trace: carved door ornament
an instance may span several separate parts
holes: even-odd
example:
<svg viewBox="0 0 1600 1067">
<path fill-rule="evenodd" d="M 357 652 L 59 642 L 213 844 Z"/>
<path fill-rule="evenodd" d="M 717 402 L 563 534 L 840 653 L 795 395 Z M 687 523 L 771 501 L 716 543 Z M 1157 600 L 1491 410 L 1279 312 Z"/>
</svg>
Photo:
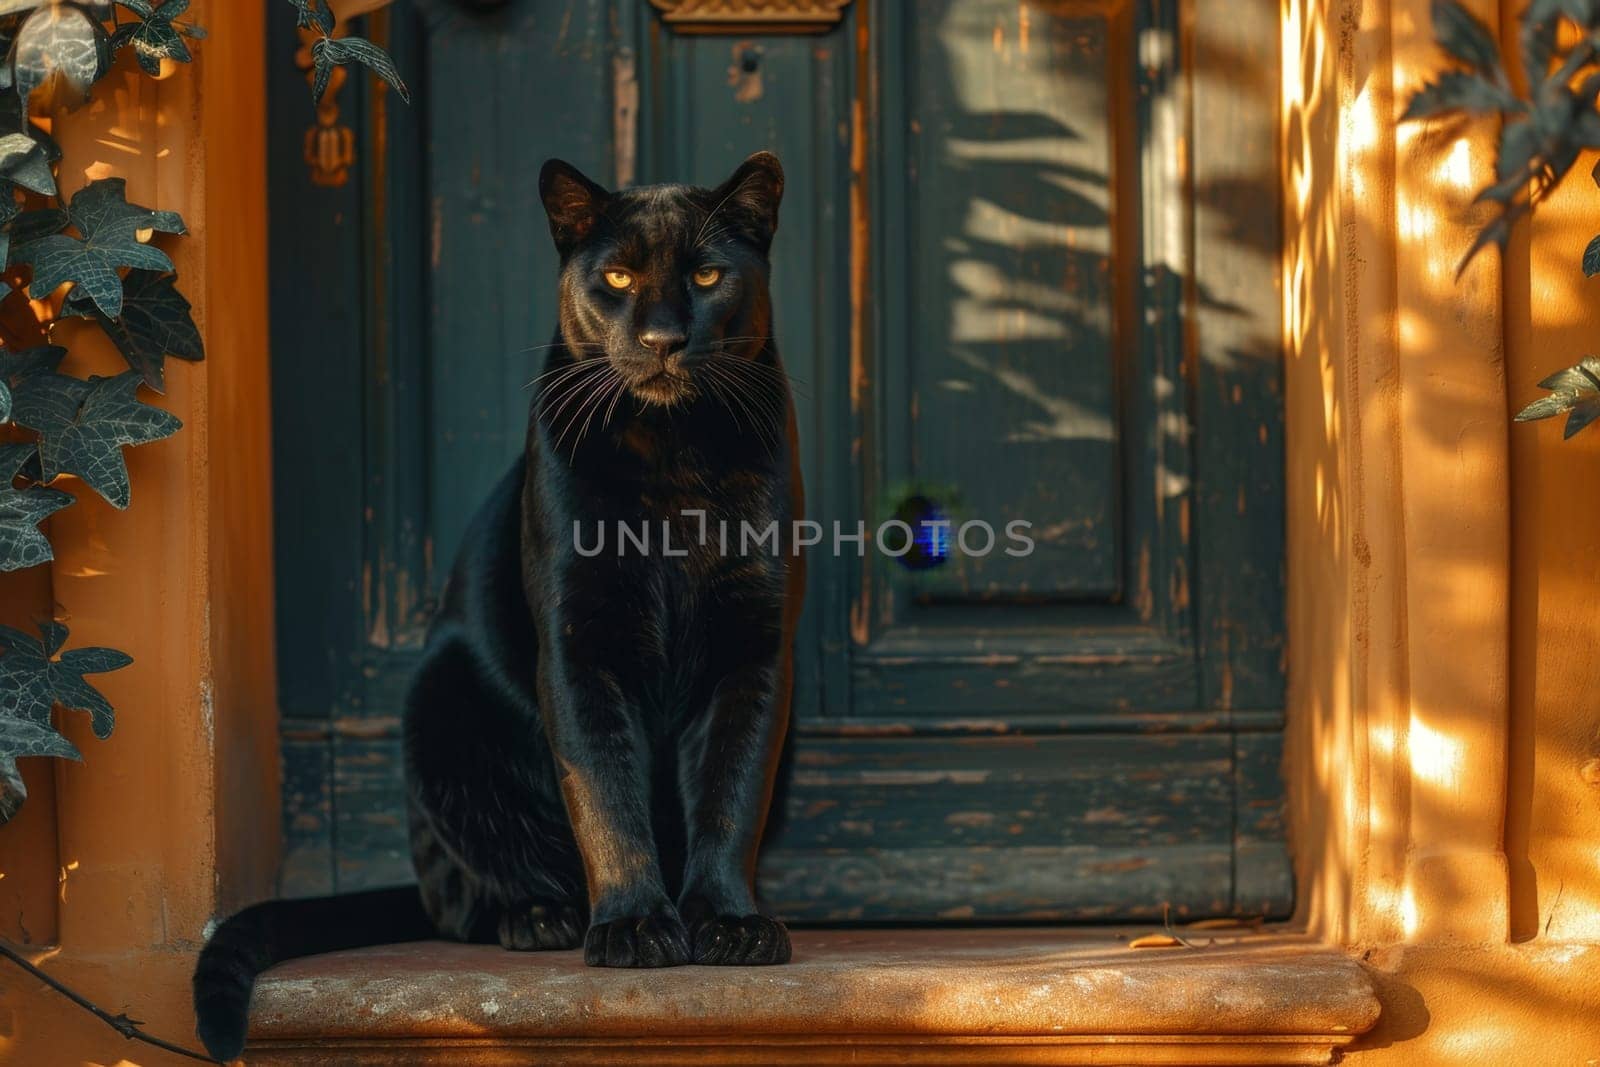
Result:
<svg viewBox="0 0 1600 1067">
<path fill-rule="evenodd" d="M 653 5 L 663 12 L 663 21 L 678 32 L 709 34 L 793 34 L 826 32 L 840 21 L 850 0 L 649 0 Z"/>
</svg>

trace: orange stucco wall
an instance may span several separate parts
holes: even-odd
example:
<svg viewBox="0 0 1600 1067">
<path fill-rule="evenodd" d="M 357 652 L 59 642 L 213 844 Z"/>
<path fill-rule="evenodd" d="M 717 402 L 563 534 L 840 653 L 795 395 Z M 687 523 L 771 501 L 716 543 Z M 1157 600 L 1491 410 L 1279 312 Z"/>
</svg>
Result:
<svg viewBox="0 0 1600 1067">
<path fill-rule="evenodd" d="M 1593 559 L 1596 505 L 1585 490 L 1600 454 L 1593 439 L 1563 444 L 1556 426 L 1506 426 L 1507 417 L 1536 395 L 1535 381 L 1580 356 L 1600 314 L 1600 290 L 1576 272 L 1597 196 L 1581 163 L 1572 184 L 1542 207 L 1503 260 L 1483 256 L 1457 281 L 1454 269 L 1481 218 L 1469 201 L 1491 174 L 1490 128 L 1396 127 L 1406 96 L 1438 63 L 1426 3 L 1420 0 L 1284 0 L 1286 182 L 1290 213 L 1286 253 L 1287 387 L 1290 487 L 1291 803 L 1303 917 L 1311 929 L 1362 954 L 1381 984 L 1384 1015 L 1348 1055 L 1353 1064 L 1590 1063 L 1600 1047 L 1600 788 L 1593 784 L 1600 724 L 1595 633 L 1600 569 Z M 1516 2 L 1469 4 L 1514 41 Z"/>
<path fill-rule="evenodd" d="M 269 485 L 262 0 L 200 0 L 191 13 L 211 34 L 196 50 L 198 61 L 153 81 L 128 65 L 99 84 L 94 101 L 55 125 L 66 154 L 60 182 L 67 193 L 93 178 L 115 175 L 128 179 L 130 200 L 181 212 L 194 236 L 167 242 L 208 347 L 207 362 L 171 366 L 161 403 L 185 422 L 177 436 L 128 452 L 134 501 L 119 513 L 80 487 L 77 504 L 49 521 L 58 559 L 46 570 L 5 577 L 0 600 L 24 619 L 51 610 L 69 623 L 74 644 L 107 644 L 132 654 L 133 666 L 94 680 L 118 710 L 117 730 L 105 743 L 92 739 L 85 716 L 65 716 L 62 727 L 86 755 L 85 763 L 30 766 L 30 782 L 49 778 L 16 825 L 0 833 L 0 871 L 29 885 L 8 898 L 5 933 L 59 944 L 39 953 L 46 967 L 104 1006 L 146 1021 L 152 1031 L 184 1039 L 192 1030 L 186 991 L 188 970 L 211 915 L 245 896 L 266 894 L 277 859 Z M 0 974 L 0 1061 L 23 1064 L 181 1061 L 134 1048 L 9 968 Z M 90 330 L 66 335 L 72 371 L 114 373 L 121 357 Z"/>
<path fill-rule="evenodd" d="M 1593 490 L 1600 477 L 1600 436 L 1588 432 L 1563 443 L 1559 421 L 1516 427 L 1511 437 L 1513 525 L 1513 666 L 1510 801 L 1505 835 L 1513 886 L 1513 939 L 1600 942 L 1600 584 L 1600 495 Z M 1600 279 L 1585 279 L 1577 268 L 1594 226 L 1600 193 L 1587 177 L 1600 156 L 1580 160 L 1572 179 L 1545 201 L 1512 248 L 1507 267 L 1507 368 L 1511 406 L 1517 409 L 1544 393 L 1535 384 L 1545 376 L 1599 351 Z"/>
</svg>

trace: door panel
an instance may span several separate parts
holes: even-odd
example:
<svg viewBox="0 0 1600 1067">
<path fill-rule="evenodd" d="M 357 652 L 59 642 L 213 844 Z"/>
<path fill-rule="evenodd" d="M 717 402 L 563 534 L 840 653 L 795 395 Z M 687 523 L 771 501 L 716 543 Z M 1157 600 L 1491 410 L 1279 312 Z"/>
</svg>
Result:
<svg viewBox="0 0 1600 1067">
<path fill-rule="evenodd" d="M 910 485 L 942 484 L 960 518 L 1030 522 L 1034 553 L 964 558 L 958 547 L 949 566 L 921 574 L 868 558 L 857 605 L 865 621 L 852 656 L 856 715 L 1007 717 L 1105 711 L 1200 711 L 1200 672 L 1189 597 L 1190 419 L 1178 317 L 1179 289 L 1166 265 L 1183 261 L 1183 236 L 1167 203 L 1178 197 L 1172 54 L 1155 63 L 1136 63 L 1135 40 L 1172 39 L 1171 5 L 1106 2 L 1018 5 L 980 0 L 918 5 L 919 19 L 890 21 L 879 29 L 880 157 L 874 288 L 886 296 L 878 313 L 863 509 L 880 512 Z"/>
<path fill-rule="evenodd" d="M 913 596 L 942 604 L 1115 598 L 1121 591 L 1118 497 L 1120 428 L 1115 403 L 1116 320 L 1114 267 L 1134 252 L 1116 248 L 1112 219 L 1118 202 L 1112 88 L 1129 74 L 1124 14 L 1057 15 L 1002 0 L 942 0 L 919 6 L 917 18 L 884 30 L 908 35 L 909 210 L 904 233 L 887 233 L 886 258 L 905 248 L 909 320 L 886 343 L 905 337 L 904 378 L 891 386 L 892 402 L 909 402 L 906 450 L 887 456 L 905 482 L 950 483 L 960 495 L 959 509 L 1002 530 L 1013 520 L 1029 521 L 1037 548 L 1028 556 L 961 554 L 923 580 Z"/>
<path fill-rule="evenodd" d="M 601 181 L 613 181 L 613 129 L 608 56 L 613 43 L 602 5 L 574 4 L 567 13 L 554 6 L 522 3 L 487 18 L 436 17 L 423 42 L 428 87 L 415 106 L 426 110 L 429 230 L 432 254 L 429 268 L 431 359 L 428 369 L 430 525 L 436 539 L 436 581 L 442 580 L 475 507 L 523 446 L 531 389 L 555 329 L 556 268 L 537 181 L 544 159 L 556 153 Z"/>
<path fill-rule="evenodd" d="M 1080 919 L 1283 912 L 1291 902 L 1276 762 L 1281 746 L 1282 491 L 1274 284 L 1276 165 L 1271 91 L 1219 108 L 1236 163 L 1228 170 L 1185 140 L 1184 86 L 1207 107 L 1209 83 L 1184 79 L 1174 0 L 927 0 L 914 6 L 855 0 L 838 29 L 818 36 L 686 36 L 665 29 L 646 0 L 509 1 L 487 14 L 439 0 L 416 12 L 403 0 L 366 29 L 390 44 L 417 93 L 410 109 L 356 78 L 339 105 L 363 147 L 347 187 L 314 187 L 298 154 L 311 114 L 291 32 L 272 19 L 273 207 L 307 223 L 273 230 L 280 671 L 284 683 L 286 893 L 350 889 L 409 877 L 401 812 L 398 708 L 433 602 L 473 507 L 522 445 L 529 391 L 553 328 L 554 259 L 535 185 L 541 161 L 558 154 L 604 182 L 719 181 L 757 147 L 778 152 L 789 175 L 773 269 L 776 336 L 795 380 L 809 518 L 873 530 L 911 493 L 933 497 L 956 524 L 1030 522 L 1037 550 L 1025 556 L 955 552 L 942 567 L 915 572 L 877 552 L 813 550 L 796 660 L 794 721 L 760 869 L 761 894 L 780 915 L 810 921 Z M 1234 23 L 1256 34 L 1263 87 L 1277 77 L 1273 11 L 1254 2 Z M 1242 232 L 1257 254 L 1246 262 L 1233 249 Z"/>
<path fill-rule="evenodd" d="M 1232 853 L 1231 745 L 1227 736 L 1168 738 L 1109 736 L 956 736 L 933 739 L 887 737 L 808 740 L 798 746 L 780 834 L 761 865 L 763 895 L 786 917 L 824 921 L 928 921 L 981 918 L 1031 919 L 1159 917 L 1165 904 L 1184 914 L 1224 913 L 1230 906 Z"/>
</svg>

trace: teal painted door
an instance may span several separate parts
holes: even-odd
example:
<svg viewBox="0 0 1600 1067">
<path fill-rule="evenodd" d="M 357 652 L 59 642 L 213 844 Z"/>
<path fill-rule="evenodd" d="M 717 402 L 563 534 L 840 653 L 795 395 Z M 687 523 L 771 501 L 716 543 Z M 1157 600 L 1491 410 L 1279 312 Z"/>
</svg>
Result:
<svg viewBox="0 0 1600 1067">
<path fill-rule="evenodd" d="M 714 184 L 757 147 L 777 151 L 789 174 L 775 259 L 776 332 L 797 387 L 809 515 L 827 528 L 876 527 L 913 493 L 939 501 L 956 528 L 979 519 L 1000 535 L 990 552 L 977 525 L 944 566 L 915 572 L 871 548 L 814 548 L 797 659 L 795 722 L 760 874 L 764 898 L 785 918 L 819 921 L 1080 919 L 1286 913 L 1293 897 L 1281 823 L 1283 502 L 1276 281 L 1277 195 L 1271 95 L 1245 96 L 1216 129 L 1233 139 L 1234 173 L 1205 184 L 1194 163 L 1191 85 L 1176 0 L 925 0 L 914 5 L 855 0 L 836 29 L 820 35 L 684 36 L 665 27 L 646 0 L 511 0 L 486 12 L 435 0 L 419 15 L 403 1 L 370 30 L 388 39 L 417 92 L 411 109 L 366 83 L 347 86 L 340 110 L 360 146 L 346 185 L 315 185 L 302 151 L 312 117 L 290 32 L 273 19 L 273 196 L 273 270 L 280 673 L 284 705 L 286 892 L 344 889 L 408 878 L 399 800 L 397 708 L 436 593 L 474 504 L 521 446 L 531 380 L 553 327 L 554 260 L 535 186 L 539 164 L 557 154 L 613 185 L 675 179 Z M 1214 229 L 1255 251 L 1250 278 L 1207 242 Z M 1010 523 L 1026 523 L 1032 553 L 1006 554 Z M 1253 56 L 1272 85 L 1276 58 Z"/>
</svg>

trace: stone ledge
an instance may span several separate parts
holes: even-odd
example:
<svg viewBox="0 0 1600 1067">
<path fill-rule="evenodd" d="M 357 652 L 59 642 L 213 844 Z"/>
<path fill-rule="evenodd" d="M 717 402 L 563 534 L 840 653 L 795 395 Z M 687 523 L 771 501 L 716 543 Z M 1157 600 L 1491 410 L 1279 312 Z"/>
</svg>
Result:
<svg viewBox="0 0 1600 1067">
<path fill-rule="evenodd" d="M 1323 1063 L 1377 1020 L 1379 1004 L 1363 967 L 1343 954 L 1288 933 L 1230 937 L 1202 948 L 1132 950 L 1109 929 L 993 929 L 989 930 L 804 930 L 794 932 L 795 962 L 781 968 L 610 971 L 584 967 L 579 953 L 511 954 L 492 947 L 425 942 L 326 955 L 285 964 L 263 976 L 254 995 L 249 1064 L 427 1064 L 808 1064 L 1200 1064 Z"/>
</svg>

